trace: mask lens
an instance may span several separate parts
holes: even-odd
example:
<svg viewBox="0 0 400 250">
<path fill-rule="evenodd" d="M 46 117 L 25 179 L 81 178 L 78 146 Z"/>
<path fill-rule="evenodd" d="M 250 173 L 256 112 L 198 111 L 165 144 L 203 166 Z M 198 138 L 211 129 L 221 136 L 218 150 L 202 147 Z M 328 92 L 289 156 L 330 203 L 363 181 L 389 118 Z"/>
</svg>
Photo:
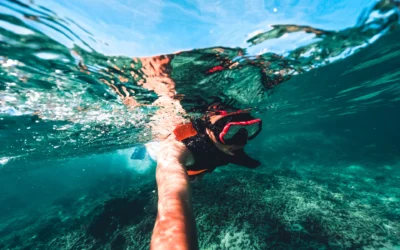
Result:
<svg viewBox="0 0 400 250">
<path fill-rule="evenodd" d="M 262 121 L 253 117 L 248 113 L 235 113 L 237 114 L 228 115 L 221 118 L 213 124 L 213 128 L 212 129 L 218 140 L 224 144 L 232 145 L 235 144 L 246 144 L 248 140 L 255 138 L 261 131 L 262 127 Z"/>
<path fill-rule="evenodd" d="M 229 140 L 233 138 L 234 138 L 235 135 L 241 131 L 246 130 L 247 132 L 248 139 L 253 139 L 253 138 L 259 131 L 261 129 L 260 122 L 254 122 L 256 123 L 248 124 L 238 124 L 232 123 L 227 125 L 230 125 L 228 130 L 224 136 L 223 137 L 224 140 Z"/>
</svg>

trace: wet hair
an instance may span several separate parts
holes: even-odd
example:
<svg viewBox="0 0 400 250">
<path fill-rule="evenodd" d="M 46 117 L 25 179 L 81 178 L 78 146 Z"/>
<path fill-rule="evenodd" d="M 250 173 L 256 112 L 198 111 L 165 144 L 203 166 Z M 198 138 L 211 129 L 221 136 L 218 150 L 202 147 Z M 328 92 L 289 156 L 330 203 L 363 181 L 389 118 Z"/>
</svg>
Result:
<svg viewBox="0 0 400 250">
<path fill-rule="evenodd" d="M 201 134 L 205 134 L 207 128 L 211 130 L 215 134 L 216 130 L 223 129 L 223 125 L 220 129 L 215 126 L 221 126 L 220 124 L 216 125 L 211 123 L 210 118 L 213 116 L 218 115 L 222 115 L 226 113 L 230 113 L 239 111 L 239 109 L 234 107 L 230 104 L 219 101 L 215 101 L 208 105 L 207 109 L 202 112 L 206 113 L 201 117 L 199 118 L 194 118 L 190 119 L 190 120 L 197 132 Z"/>
<path fill-rule="evenodd" d="M 229 113 L 238 111 L 239 109 L 227 103 L 221 102 L 212 102 L 207 108 L 206 113 L 212 113 L 216 115 L 218 115 L 221 110 Z"/>
<path fill-rule="evenodd" d="M 196 131 L 200 134 L 205 134 L 206 132 L 206 128 L 209 128 L 211 124 L 209 120 L 208 116 L 204 116 L 206 117 L 193 119 L 190 120 L 192 124 Z"/>
</svg>

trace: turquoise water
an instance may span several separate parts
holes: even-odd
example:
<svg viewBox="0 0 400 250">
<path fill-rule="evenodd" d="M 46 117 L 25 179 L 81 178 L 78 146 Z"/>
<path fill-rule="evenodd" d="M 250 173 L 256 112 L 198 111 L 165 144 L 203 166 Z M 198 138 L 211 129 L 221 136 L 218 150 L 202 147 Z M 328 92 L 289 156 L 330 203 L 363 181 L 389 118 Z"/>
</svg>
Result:
<svg viewBox="0 0 400 250">
<path fill-rule="evenodd" d="M 221 167 L 193 186 L 193 201 L 201 249 L 398 249 L 400 245 L 400 154 L 399 111 L 400 91 L 398 65 L 400 59 L 399 6 L 395 1 L 379 1 L 366 6 L 354 27 L 332 30 L 323 26 L 311 27 L 301 23 L 277 24 L 249 36 L 244 47 L 234 47 L 224 44 L 179 52 L 165 51 L 166 55 L 149 57 L 110 56 L 97 51 L 94 44 L 101 42 L 77 20 L 65 17 L 43 5 L 28 1 L 1 1 L 0 6 L 0 184 L 0 249 L 147 249 L 155 219 L 157 198 L 153 166 L 147 162 L 136 162 L 129 159 L 133 144 L 148 142 L 163 134 L 158 125 L 168 127 L 167 120 L 182 119 L 199 115 L 211 102 L 220 101 L 237 108 L 253 108 L 253 113 L 263 118 L 264 130 L 248 147 L 247 152 L 262 161 L 262 166 L 254 170 L 243 169 L 236 166 Z M 286 48 L 282 51 L 269 49 L 278 45 Z"/>
</svg>

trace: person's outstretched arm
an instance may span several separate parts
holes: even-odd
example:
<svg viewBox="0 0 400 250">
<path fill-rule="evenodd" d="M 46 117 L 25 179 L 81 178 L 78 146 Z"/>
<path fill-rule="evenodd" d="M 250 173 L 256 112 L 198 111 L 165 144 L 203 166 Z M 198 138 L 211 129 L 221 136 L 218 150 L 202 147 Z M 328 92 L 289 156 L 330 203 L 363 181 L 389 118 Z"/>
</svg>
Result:
<svg viewBox="0 0 400 250">
<path fill-rule="evenodd" d="M 150 248 L 153 250 L 162 249 L 160 250 L 171 249 L 198 249 L 196 227 L 191 203 L 190 182 L 184 166 L 192 163 L 193 159 L 191 154 L 184 145 L 180 142 L 174 140 L 163 142 L 158 158 L 158 163 L 156 173 L 156 178 L 158 190 L 158 212 L 156 221 L 151 240 Z"/>
</svg>

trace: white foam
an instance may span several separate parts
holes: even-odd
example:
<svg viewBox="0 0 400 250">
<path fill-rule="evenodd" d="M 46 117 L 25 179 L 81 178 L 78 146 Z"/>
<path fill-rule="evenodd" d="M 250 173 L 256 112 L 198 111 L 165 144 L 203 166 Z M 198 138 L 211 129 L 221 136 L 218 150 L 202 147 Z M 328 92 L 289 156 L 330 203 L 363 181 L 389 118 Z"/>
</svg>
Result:
<svg viewBox="0 0 400 250">
<path fill-rule="evenodd" d="M 127 149 L 118 150 L 116 155 L 113 156 L 119 158 L 114 160 L 122 161 L 123 163 L 126 167 L 127 168 L 132 170 L 138 174 L 142 175 L 147 174 L 154 170 L 156 165 L 154 161 L 150 156 L 148 153 L 144 158 L 139 160 L 130 158 L 134 149 L 131 148 Z"/>
<path fill-rule="evenodd" d="M 10 160 L 14 159 L 16 157 L 4 157 L 0 158 L 0 167 L 2 167 L 7 164 Z"/>
<path fill-rule="evenodd" d="M 145 144 L 146 148 L 151 159 L 154 159 L 152 160 L 157 161 L 159 150 L 160 152 L 160 142 L 158 141 L 154 141 Z"/>
</svg>

